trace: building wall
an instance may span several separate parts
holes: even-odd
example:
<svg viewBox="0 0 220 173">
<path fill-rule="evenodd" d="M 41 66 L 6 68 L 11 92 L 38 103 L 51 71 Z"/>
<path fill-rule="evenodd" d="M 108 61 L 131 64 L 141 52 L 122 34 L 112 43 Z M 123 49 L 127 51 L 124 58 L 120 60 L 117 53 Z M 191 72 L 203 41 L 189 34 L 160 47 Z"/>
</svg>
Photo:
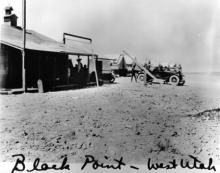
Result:
<svg viewBox="0 0 220 173">
<path fill-rule="evenodd" d="M 56 53 L 47 52 L 43 52 L 30 50 L 28 51 L 27 52 L 26 65 L 26 69 L 27 77 L 26 75 L 27 83 L 28 87 L 37 87 L 37 80 L 40 79 L 42 80 L 46 88 L 49 90 L 53 89 L 55 86 L 59 85 L 63 85 L 67 84 L 68 63 L 68 55 Z"/>
<path fill-rule="evenodd" d="M 0 88 L 9 88 L 7 89 L 16 88 L 21 88 L 22 86 L 22 70 L 21 72 L 22 64 L 22 58 L 21 51 L 17 49 L 13 48 L 3 44 L 0 44 Z"/>
<path fill-rule="evenodd" d="M 64 85 L 68 83 L 68 55 L 61 53 L 55 53 L 38 51 L 32 50 L 26 50 L 25 55 L 26 82 L 27 88 L 37 88 L 37 80 L 40 79 L 42 80 L 47 90 L 51 90 L 57 85 Z M 21 88 L 22 86 L 22 55 L 21 50 L 16 49 L 12 47 L 2 44 L 0 44 L 0 88 L 8 89 Z"/>
</svg>

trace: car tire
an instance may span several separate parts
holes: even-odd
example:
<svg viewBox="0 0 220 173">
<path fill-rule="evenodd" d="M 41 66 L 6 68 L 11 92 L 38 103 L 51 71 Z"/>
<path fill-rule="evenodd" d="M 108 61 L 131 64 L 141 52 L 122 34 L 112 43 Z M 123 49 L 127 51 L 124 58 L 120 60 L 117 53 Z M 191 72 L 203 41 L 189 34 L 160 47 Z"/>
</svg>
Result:
<svg viewBox="0 0 220 173">
<path fill-rule="evenodd" d="M 143 75 L 142 73 L 138 75 L 138 80 L 142 81 L 140 82 L 144 81 L 144 73 Z"/>
<path fill-rule="evenodd" d="M 179 77 L 175 75 L 172 75 L 171 77 L 170 75 L 169 82 L 171 85 L 178 85 L 179 83 Z"/>
</svg>

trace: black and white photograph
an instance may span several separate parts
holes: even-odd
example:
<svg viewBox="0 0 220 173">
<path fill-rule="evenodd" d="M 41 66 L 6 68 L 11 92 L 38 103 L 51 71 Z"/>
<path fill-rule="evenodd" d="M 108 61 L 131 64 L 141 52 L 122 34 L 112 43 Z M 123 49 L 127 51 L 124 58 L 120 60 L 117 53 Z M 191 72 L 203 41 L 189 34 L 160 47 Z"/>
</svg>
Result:
<svg viewBox="0 0 220 173">
<path fill-rule="evenodd" d="M 209 173 L 220 172 L 220 0 L 35 0 L 0 0 L 0 161 L 0 173 L 26 173 L 30 172 L 61 173 L 164 173 Z"/>
</svg>

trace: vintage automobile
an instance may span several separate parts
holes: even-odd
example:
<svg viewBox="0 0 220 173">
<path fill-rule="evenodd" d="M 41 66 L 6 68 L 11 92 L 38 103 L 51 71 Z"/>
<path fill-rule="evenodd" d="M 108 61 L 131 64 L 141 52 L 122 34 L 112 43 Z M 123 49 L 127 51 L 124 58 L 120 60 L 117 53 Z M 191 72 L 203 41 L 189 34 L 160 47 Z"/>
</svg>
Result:
<svg viewBox="0 0 220 173">
<path fill-rule="evenodd" d="M 179 70 L 172 68 L 166 68 L 160 67 L 156 67 L 152 70 L 149 70 L 149 72 L 157 78 L 160 79 L 164 80 L 164 83 L 168 83 L 172 85 L 184 85 L 185 83 L 185 81 L 183 73 Z M 140 81 L 143 81 L 144 79 L 144 74 L 143 70 L 142 70 L 138 72 L 138 76 L 137 76 Z M 147 82 L 151 82 L 154 80 L 149 76 L 148 77 L 148 74 L 146 78 Z"/>
<path fill-rule="evenodd" d="M 113 73 L 102 73 L 101 75 L 101 79 L 104 81 L 106 81 L 110 83 L 114 83 L 115 79 L 115 77 Z"/>
<path fill-rule="evenodd" d="M 112 59 L 102 58 L 98 58 L 98 61 L 96 63 L 97 70 L 99 79 L 102 80 L 105 84 L 106 82 L 109 83 L 114 83 L 115 80 L 115 76 L 111 68 Z"/>
</svg>

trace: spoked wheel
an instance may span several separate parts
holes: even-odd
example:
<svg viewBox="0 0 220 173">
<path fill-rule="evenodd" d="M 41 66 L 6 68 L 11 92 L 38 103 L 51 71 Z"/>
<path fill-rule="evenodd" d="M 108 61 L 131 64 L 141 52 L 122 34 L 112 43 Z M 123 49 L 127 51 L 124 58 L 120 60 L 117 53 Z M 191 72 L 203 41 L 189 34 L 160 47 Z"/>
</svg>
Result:
<svg viewBox="0 0 220 173">
<path fill-rule="evenodd" d="M 139 74 L 138 76 L 138 80 L 143 81 L 144 81 L 144 74 Z"/>
<path fill-rule="evenodd" d="M 179 77 L 175 75 L 172 75 L 169 79 L 169 83 L 172 85 L 178 85 L 179 83 Z"/>
</svg>

